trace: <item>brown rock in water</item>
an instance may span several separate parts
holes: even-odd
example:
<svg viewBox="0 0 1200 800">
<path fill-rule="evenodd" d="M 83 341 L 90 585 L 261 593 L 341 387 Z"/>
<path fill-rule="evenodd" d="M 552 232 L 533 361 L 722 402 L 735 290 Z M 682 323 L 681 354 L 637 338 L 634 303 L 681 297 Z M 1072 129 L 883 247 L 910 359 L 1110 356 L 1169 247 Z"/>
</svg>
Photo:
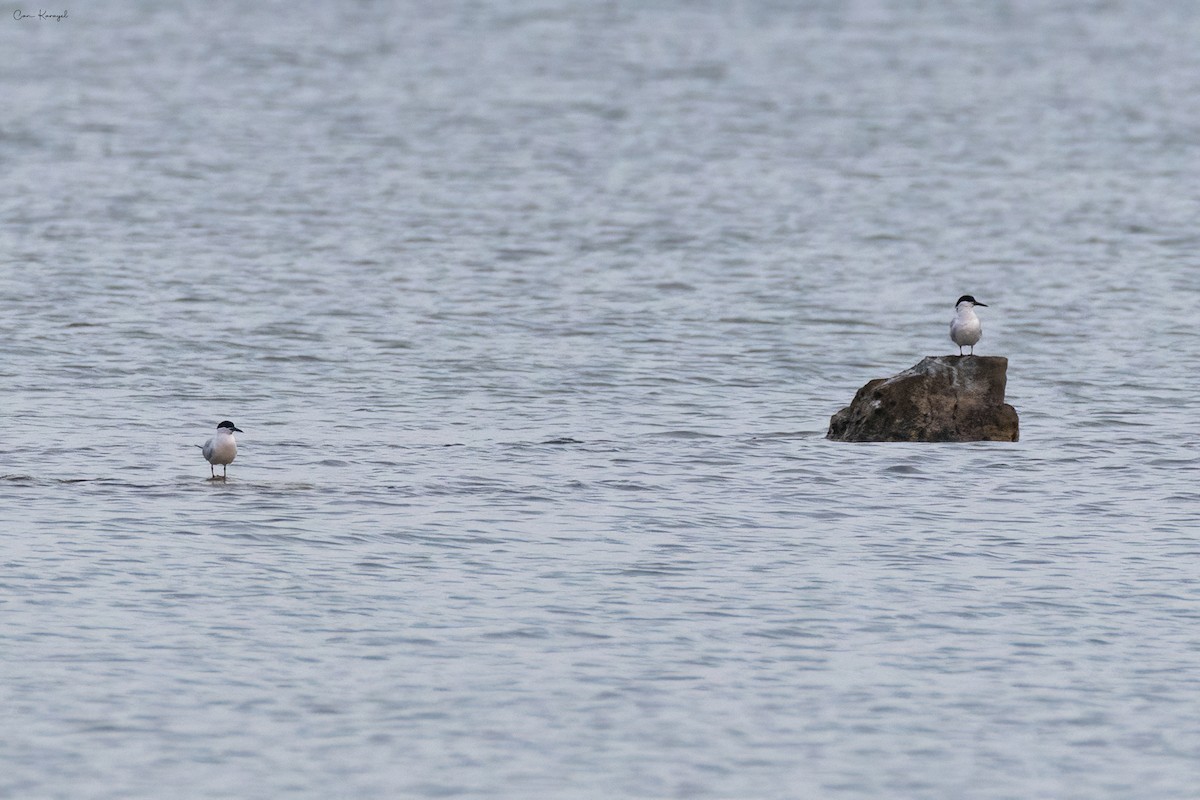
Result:
<svg viewBox="0 0 1200 800">
<path fill-rule="evenodd" d="M 872 380 L 860 389 L 850 405 L 833 415 L 826 438 L 839 441 L 862 442 L 900 441 L 915 442 L 1018 441 L 1019 418 L 1014 408 L 1004 402 L 1008 362 L 1005 357 L 969 356 L 929 356 L 913 367 L 890 378 Z"/>
</svg>

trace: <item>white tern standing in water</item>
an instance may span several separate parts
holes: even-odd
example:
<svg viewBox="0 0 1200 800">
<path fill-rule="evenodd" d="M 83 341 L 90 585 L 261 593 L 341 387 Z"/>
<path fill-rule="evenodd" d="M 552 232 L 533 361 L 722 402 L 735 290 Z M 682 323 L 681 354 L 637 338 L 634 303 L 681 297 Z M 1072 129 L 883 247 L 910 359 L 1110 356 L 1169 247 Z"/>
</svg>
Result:
<svg viewBox="0 0 1200 800">
<path fill-rule="evenodd" d="M 975 306 L 987 307 L 986 304 L 976 301 L 972 295 L 963 295 L 956 303 L 956 314 L 950 325 L 950 339 L 959 346 L 961 357 L 963 347 L 968 345 L 971 349 L 970 355 L 973 355 L 973 347 L 982 338 L 982 323 L 974 310 Z"/>
<path fill-rule="evenodd" d="M 210 463 L 210 471 L 215 479 L 215 465 L 219 464 L 223 465 L 223 479 L 227 477 L 227 465 L 235 459 L 237 452 L 237 446 L 234 432 L 243 432 L 230 421 L 226 420 L 218 423 L 216 435 L 206 441 L 204 445 L 196 445 L 202 449 L 204 458 Z"/>
</svg>

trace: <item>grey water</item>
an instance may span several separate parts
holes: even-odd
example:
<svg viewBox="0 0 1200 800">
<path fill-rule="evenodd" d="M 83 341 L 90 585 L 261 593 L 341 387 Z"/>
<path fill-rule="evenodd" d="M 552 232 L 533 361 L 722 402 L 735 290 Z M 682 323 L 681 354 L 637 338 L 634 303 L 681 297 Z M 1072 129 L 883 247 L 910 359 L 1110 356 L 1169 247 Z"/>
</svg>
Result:
<svg viewBox="0 0 1200 800">
<path fill-rule="evenodd" d="M 621 2 L 414 0 L 395 3 L 87 3 L 60 19 L 0 18 L 0 798 L 614 798 L 1191 798 L 1200 784 L 1200 508 L 1196 365 L 1200 360 L 1200 6 L 1190 2 Z M 968 292 L 986 304 L 979 354 L 1009 357 L 1008 398 L 1022 417 L 1019 444 L 845 445 L 823 440 L 829 417 L 865 382 L 954 350 L 947 336 L 955 298 Z M 227 481 L 213 481 L 197 448 L 224 418 L 244 429 Z"/>
</svg>

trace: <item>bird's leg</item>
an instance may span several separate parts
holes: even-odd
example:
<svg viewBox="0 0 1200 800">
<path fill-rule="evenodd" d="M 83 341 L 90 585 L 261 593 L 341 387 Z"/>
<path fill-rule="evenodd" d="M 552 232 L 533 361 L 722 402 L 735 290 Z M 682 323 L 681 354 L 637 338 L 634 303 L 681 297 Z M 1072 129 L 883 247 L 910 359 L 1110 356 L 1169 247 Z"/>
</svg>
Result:
<svg viewBox="0 0 1200 800">
<path fill-rule="evenodd" d="M 211 475 L 215 480 L 215 466 L 211 464 L 210 465 L 210 470 Z"/>
</svg>

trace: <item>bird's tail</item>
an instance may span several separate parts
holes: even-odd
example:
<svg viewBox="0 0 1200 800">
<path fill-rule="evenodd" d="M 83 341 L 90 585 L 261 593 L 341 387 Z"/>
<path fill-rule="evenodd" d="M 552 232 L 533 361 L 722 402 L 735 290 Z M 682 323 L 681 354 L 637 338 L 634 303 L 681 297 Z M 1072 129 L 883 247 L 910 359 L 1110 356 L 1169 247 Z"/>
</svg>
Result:
<svg viewBox="0 0 1200 800">
<path fill-rule="evenodd" d="M 203 445 L 202 445 L 197 444 L 193 445 L 203 450 Z"/>
</svg>

